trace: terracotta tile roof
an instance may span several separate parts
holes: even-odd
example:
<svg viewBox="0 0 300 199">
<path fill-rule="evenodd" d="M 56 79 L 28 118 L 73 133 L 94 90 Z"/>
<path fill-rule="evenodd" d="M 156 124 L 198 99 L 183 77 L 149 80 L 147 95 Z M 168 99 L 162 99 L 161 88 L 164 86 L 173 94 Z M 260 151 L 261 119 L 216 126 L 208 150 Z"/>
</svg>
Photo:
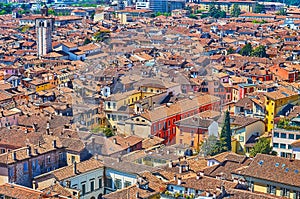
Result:
<svg viewBox="0 0 300 199">
<path fill-rule="evenodd" d="M 163 143 L 164 139 L 156 136 L 152 136 L 154 137 L 144 139 L 142 142 L 142 145 L 143 149 L 147 149 L 152 147 L 155 146 L 159 145 Z"/>
<path fill-rule="evenodd" d="M 282 99 L 287 98 L 289 97 L 298 95 L 298 93 L 289 89 L 283 87 L 279 87 L 279 89 L 275 91 L 271 92 L 268 92 L 264 93 L 265 96 L 270 98 L 274 100 Z"/>
<path fill-rule="evenodd" d="M 252 192 L 244 190 L 236 189 L 230 189 L 225 191 L 227 192 L 227 193 L 231 199 L 283 199 L 287 197 L 285 197 L 277 196 L 269 194 L 258 192 Z"/>
<path fill-rule="evenodd" d="M 100 162 L 100 161 L 93 158 L 91 158 L 91 159 L 77 163 L 76 164 L 76 173 L 74 173 L 74 165 L 75 164 L 71 165 L 57 169 L 48 173 L 40 175 L 35 178 L 36 179 L 44 178 L 46 176 L 52 176 L 59 181 L 62 181 L 69 178 L 74 177 L 78 175 L 86 173 L 97 169 L 103 168 L 103 163 Z"/>
<path fill-rule="evenodd" d="M 37 190 L 35 190 L 25 187 L 19 185 L 11 184 L 5 183 L 7 184 L 0 185 L 0 194 L 6 196 L 10 198 L 25 199 L 40 199 L 42 196 L 42 192 Z"/>
<path fill-rule="evenodd" d="M 169 106 L 170 107 L 165 106 L 161 106 L 145 113 L 141 114 L 141 116 L 149 120 L 150 121 L 154 122 L 165 118 L 174 115 L 190 110 L 199 108 L 200 106 L 212 103 L 218 102 L 220 98 L 210 95 L 198 95 L 200 96 L 196 96 L 192 99 L 187 99 L 181 100 Z"/>
<path fill-rule="evenodd" d="M 215 178 L 204 176 L 203 176 L 198 179 L 195 177 L 184 179 L 181 180 L 181 184 L 180 186 L 197 190 L 205 191 L 210 192 L 214 192 L 219 188 L 220 188 L 222 184 L 224 185 L 225 189 L 226 190 L 235 188 L 237 185 L 237 183 L 226 181 L 220 180 Z M 176 185 L 177 185 L 177 181 L 172 181 L 167 184 Z"/>
<path fill-rule="evenodd" d="M 139 143 L 142 142 L 143 138 L 137 137 L 139 136 L 135 136 L 133 135 L 124 137 L 116 135 L 117 136 L 113 136 L 107 139 L 111 140 L 109 141 L 115 142 L 116 140 L 116 144 L 120 146 L 121 148 L 126 149 Z"/>
<path fill-rule="evenodd" d="M 299 187 L 300 185 L 299 169 L 300 167 L 300 160 L 297 160 L 286 158 L 281 157 L 262 154 L 257 154 L 253 160 L 249 165 L 239 169 L 232 172 L 239 175 L 247 176 L 251 177 L 279 183 L 292 186 Z"/>
<path fill-rule="evenodd" d="M 39 155 L 47 153 L 51 151 L 57 150 L 63 148 L 63 147 L 61 143 L 57 137 L 43 135 L 43 141 L 41 141 L 39 145 L 30 144 L 27 144 L 28 146 L 10 151 L 2 154 L 0 154 L 0 164 L 4 165 L 13 164 L 18 161 L 19 161 L 31 158 L 33 156 L 39 156 Z M 53 141 L 55 140 L 56 142 L 56 147 L 53 146 Z M 13 154 L 15 154 L 17 159 L 13 159 Z M 30 154 L 27 153 L 29 148 L 31 152 Z"/>
<path fill-rule="evenodd" d="M 138 174 L 142 173 L 146 171 L 152 172 L 157 170 L 159 169 L 155 168 L 148 166 L 140 164 L 132 163 L 134 162 L 122 161 L 124 160 L 118 161 L 117 159 L 109 157 L 103 157 L 103 162 L 104 166 L 115 170 L 124 172 L 134 174 Z"/>
</svg>

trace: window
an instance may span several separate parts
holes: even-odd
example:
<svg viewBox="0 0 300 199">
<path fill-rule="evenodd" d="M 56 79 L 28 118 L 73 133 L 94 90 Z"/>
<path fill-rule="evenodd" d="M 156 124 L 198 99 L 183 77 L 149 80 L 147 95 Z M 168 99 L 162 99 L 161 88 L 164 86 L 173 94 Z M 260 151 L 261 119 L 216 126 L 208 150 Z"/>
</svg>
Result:
<svg viewBox="0 0 300 199">
<path fill-rule="evenodd" d="M 91 192 L 93 192 L 95 188 L 95 183 L 96 182 L 92 181 L 90 183 L 90 188 Z"/>
<path fill-rule="evenodd" d="M 74 163 L 75 161 L 75 156 L 71 156 L 71 162 Z"/>
<path fill-rule="evenodd" d="M 109 102 L 107 104 L 109 110 L 111 107 L 111 103 Z"/>
<path fill-rule="evenodd" d="M 240 142 L 244 142 L 244 136 L 239 136 L 239 140 Z"/>
<path fill-rule="evenodd" d="M 14 168 L 10 168 L 8 169 L 9 177 L 15 176 L 14 175 Z"/>
<path fill-rule="evenodd" d="M 294 191 L 294 199 L 300 199 L 300 192 L 298 191 Z"/>
<path fill-rule="evenodd" d="M 122 183 L 121 179 L 115 179 L 115 188 L 117 189 L 121 189 L 122 187 Z"/>
<path fill-rule="evenodd" d="M 99 178 L 98 181 L 98 188 L 102 188 L 102 178 Z"/>
<path fill-rule="evenodd" d="M 273 147 L 276 148 L 280 147 L 279 146 L 279 144 L 277 143 L 273 143 Z"/>
<path fill-rule="evenodd" d="M 267 192 L 270 194 L 276 195 L 276 186 L 268 185 L 267 188 Z"/>
<path fill-rule="evenodd" d="M 292 146 L 290 145 L 288 145 L 288 149 L 292 149 Z"/>
<path fill-rule="evenodd" d="M 153 128 L 153 132 L 156 132 L 156 124 L 154 124 Z"/>
<path fill-rule="evenodd" d="M 112 178 L 108 177 L 107 177 L 105 181 L 105 186 L 109 188 L 113 188 L 112 185 Z"/>
<path fill-rule="evenodd" d="M 86 185 L 84 184 L 83 183 L 81 189 L 82 187 L 81 191 L 82 189 L 82 195 L 85 195 L 86 193 Z"/>
<path fill-rule="evenodd" d="M 289 139 L 295 139 L 295 135 L 293 134 L 289 134 Z"/>
<path fill-rule="evenodd" d="M 47 162 L 50 163 L 51 161 L 51 157 L 49 155 L 47 158 Z"/>
<path fill-rule="evenodd" d="M 285 197 L 289 197 L 290 193 L 290 191 L 289 190 L 285 188 L 281 188 L 280 194 L 281 193 L 280 195 Z"/>
<path fill-rule="evenodd" d="M 286 138 L 287 137 L 286 133 L 281 133 L 281 137 L 280 135 L 281 138 Z"/>
<path fill-rule="evenodd" d="M 59 152 L 59 159 L 61 162 L 64 158 L 63 157 L 63 153 L 61 152 Z"/>
<path fill-rule="evenodd" d="M 296 135 L 296 140 L 300 139 L 300 135 Z"/>
<path fill-rule="evenodd" d="M 28 172 L 28 162 L 24 162 L 26 163 L 23 163 L 23 171 L 24 173 Z"/>
<path fill-rule="evenodd" d="M 113 103 L 113 109 L 116 109 L 116 103 Z"/>
<path fill-rule="evenodd" d="M 124 187 L 128 187 L 131 186 L 131 182 L 127 181 L 124 182 Z"/>
<path fill-rule="evenodd" d="M 280 148 L 282 149 L 286 149 L 286 144 L 280 144 Z"/>
<path fill-rule="evenodd" d="M 279 133 L 278 132 L 274 132 L 274 137 L 279 138 Z"/>
</svg>

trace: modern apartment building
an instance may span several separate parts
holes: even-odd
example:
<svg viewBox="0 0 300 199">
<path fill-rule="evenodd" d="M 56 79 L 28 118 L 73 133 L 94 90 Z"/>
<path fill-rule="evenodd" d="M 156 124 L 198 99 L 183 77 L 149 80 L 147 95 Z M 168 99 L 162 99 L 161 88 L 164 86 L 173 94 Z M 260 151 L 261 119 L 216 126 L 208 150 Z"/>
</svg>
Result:
<svg viewBox="0 0 300 199">
<path fill-rule="evenodd" d="M 172 10 L 179 9 L 183 9 L 185 6 L 185 0 L 138 0 L 136 3 L 136 9 L 149 9 L 155 12 L 171 12 Z"/>
</svg>

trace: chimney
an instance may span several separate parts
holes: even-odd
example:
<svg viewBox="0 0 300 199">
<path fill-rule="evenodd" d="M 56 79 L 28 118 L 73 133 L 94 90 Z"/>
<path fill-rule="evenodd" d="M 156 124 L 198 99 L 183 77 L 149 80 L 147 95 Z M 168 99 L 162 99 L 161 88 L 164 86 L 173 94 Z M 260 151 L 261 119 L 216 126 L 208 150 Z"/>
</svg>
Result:
<svg viewBox="0 0 300 199">
<path fill-rule="evenodd" d="M 201 175 L 198 173 L 196 177 L 197 180 L 201 179 Z"/>
<path fill-rule="evenodd" d="M 33 180 L 32 183 L 32 188 L 35 189 L 37 188 L 37 184 L 35 180 Z"/>
<path fill-rule="evenodd" d="M 177 180 L 176 175 L 175 173 L 174 175 L 174 178 L 173 178 L 175 182 Z"/>
<path fill-rule="evenodd" d="M 239 183 L 238 178 L 234 178 L 233 181 L 235 183 Z"/>
<path fill-rule="evenodd" d="M 33 126 L 34 132 L 37 132 L 37 128 L 38 124 L 36 123 L 34 123 Z"/>
<path fill-rule="evenodd" d="M 226 195 L 226 191 L 224 185 L 221 186 L 221 191 L 222 197 Z"/>
<path fill-rule="evenodd" d="M 77 174 L 77 165 L 76 161 L 74 161 L 73 166 L 73 173 L 76 174 Z"/>
<path fill-rule="evenodd" d="M 170 150 L 167 150 L 167 154 L 169 155 L 170 154 Z"/>
<path fill-rule="evenodd" d="M 181 174 L 183 171 L 183 166 L 181 165 L 179 165 L 179 173 Z"/>
<path fill-rule="evenodd" d="M 27 133 L 29 132 L 27 128 L 25 130 L 25 134 L 29 134 Z"/>
<path fill-rule="evenodd" d="M 12 158 L 13 160 L 17 160 L 16 155 L 16 151 L 13 151 L 12 154 Z"/>
<path fill-rule="evenodd" d="M 52 142 L 53 148 L 56 148 L 57 147 L 57 143 L 56 140 L 53 140 Z"/>
<path fill-rule="evenodd" d="M 38 144 L 39 148 L 41 145 L 41 141 L 39 139 Z"/>
<path fill-rule="evenodd" d="M 199 172 L 200 176 L 204 176 L 204 171 L 203 170 Z"/>
<path fill-rule="evenodd" d="M 69 188 L 71 187 L 71 183 L 70 180 L 67 180 L 66 183 L 66 187 Z"/>
<path fill-rule="evenodd" d="M 121 162 L 122 161 L 121 157 L 118 157 L 117 160 L 117 162 Z"/>
<path fill-rule="evenodd" d="M 38 154 L 38 149 L 34 149 L 35 154 Z"/>
<path fill-rule="evenodd" d="M 50 121 L 48 120 L 47 122 L 46 129 L 50 129 Z"/>
<path fill-rule="evenodd" d="M 137 199 L 140 198 L 139 193 L 138 191 L 136 194 L 136 197 Z"/>
<path fill-rule="evenodd" d="M 169 163 L 169 168 L 172 168 L 173 167 L 173 163 L 171 159 Z"/>
<path fill-rule="evenodd" d="M 116 138 L 113 138 L 113 143 L 116 144 L 117 144 L 117 142 Z"/>
<path fill-rule="evenodd" d="M 29 146 L 27 146 L 26 153 L 27 151 L 27 156 L 31 156 L 31 147 Z"/>
<path fill-rule="evenodd" d="M 177 183 L 177 185 L 181 185 L 181 178 L 179 176 Z"/>
</svg>

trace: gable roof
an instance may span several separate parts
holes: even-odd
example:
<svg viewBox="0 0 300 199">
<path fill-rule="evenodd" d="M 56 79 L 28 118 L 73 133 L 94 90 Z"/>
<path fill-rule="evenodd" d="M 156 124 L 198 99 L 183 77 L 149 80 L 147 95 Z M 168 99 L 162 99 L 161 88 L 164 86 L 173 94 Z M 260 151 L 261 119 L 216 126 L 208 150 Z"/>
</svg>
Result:
<svg viewBox="0 0 300 199">
<path fill-rule="evenodd" d="M 233 173 L 254 178 L 266 180 L 292 186 L 300 187 L 300 160 L 297 160 L 274 156 L 262 154 L 257 154 L 253 160 L 249 165 L 239 169 L 233 171 Z"/>
</svg>

